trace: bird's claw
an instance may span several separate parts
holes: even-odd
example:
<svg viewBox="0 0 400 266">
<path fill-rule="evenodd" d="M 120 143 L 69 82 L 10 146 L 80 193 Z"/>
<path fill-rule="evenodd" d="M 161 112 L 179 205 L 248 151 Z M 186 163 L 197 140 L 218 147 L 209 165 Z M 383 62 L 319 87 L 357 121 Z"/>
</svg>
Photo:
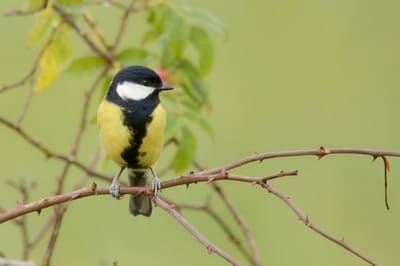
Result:
<svg viewBox="0 0 400 266">
<path fill-rule="evenodd" d="M 157 196 L 159 190 L 160 192 L 161 188 L 161 183 L 160 179 L 156 176 L 154 176 L 154 177 L 151 184 L 151 188 L 153 192 L 155 197 Z"/>
<path fill-rule="evenodd" d="M 113 181 L 109 189 L 109 191 L 112 196 L 113 197 L 117 199 L 120 199 L 121 195 L 120 194 L 120 184 L 118 180 L 114 181 Z"/>
</svg>

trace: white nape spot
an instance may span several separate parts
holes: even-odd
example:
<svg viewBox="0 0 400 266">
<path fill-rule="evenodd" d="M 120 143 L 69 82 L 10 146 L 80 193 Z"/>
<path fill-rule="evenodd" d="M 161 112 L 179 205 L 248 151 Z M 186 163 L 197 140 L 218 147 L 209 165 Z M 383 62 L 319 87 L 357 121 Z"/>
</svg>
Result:
<svg viewBox="0 0 400 266">
<path fill-rule="evenodd" d="M 145 98 L 151 94 L 155 89 L 156 88 L 146 86 L 139 84 L 127 81 L 123 81 L 125 82 L 119 83 L 117 85 L 116 90 L 118 95 L 124 100 L 130 99 L 131 100 L 141 100 Z"/>
</svg>

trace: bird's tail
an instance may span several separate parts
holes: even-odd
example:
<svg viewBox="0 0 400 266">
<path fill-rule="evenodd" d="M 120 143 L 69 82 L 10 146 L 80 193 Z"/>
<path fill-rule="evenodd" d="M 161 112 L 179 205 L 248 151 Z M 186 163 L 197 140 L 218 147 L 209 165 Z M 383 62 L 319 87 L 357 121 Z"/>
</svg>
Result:
<svg viewBox="0 0 400 266">
<path fill-rule="evenodd" d="M 147 195 L 143 194 L 137 195 L 130 195 L 129 204 L 129 211 L 135 216 L 139 215 L 143 215 L 149 217 L 152 212 L 152 204 L 151 200 Z M 140 170 L 128 169 L 129 185 L 132 186 L 145 186 L 147 183 L 147 176 L 148 170 Z"/>
</svg>

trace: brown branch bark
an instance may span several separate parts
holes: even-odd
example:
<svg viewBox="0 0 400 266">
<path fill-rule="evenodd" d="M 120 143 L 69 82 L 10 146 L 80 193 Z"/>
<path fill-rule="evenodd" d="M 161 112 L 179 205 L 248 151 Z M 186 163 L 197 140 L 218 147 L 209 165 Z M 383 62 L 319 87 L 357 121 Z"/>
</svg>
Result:
<svg viewBox="0 0 400 266">
<path fill-rule="evenodd" d="M 333 242 L 347 250 L 363 260 L 371 265 L 378 266 L 379 264 L 374 261 L 351 246 L 342 239 L 337 238 L 329 234 L 325 231 L 316 225 L 311 222 L 310 218 L 303 213 L 294 203 L 289 196 L 288 196 L 274 188 L 269 184 L 265 184 L 261 183 L 260 185 L 266 190 L 284 202 L 307 227 L 319 234 L 325 238 Z"/>
<path fill-rule="evenodd" d="M 221 169 L 230 170 L 252 162 L 261 162 L 267 159 L 289 157 L 311 156 L 315 156 L 319 159 L 328 155 L 339 154 L 348 154 L 369 155 L 373 157 L 372 158 L 385 156 L 390 157 L 400 157 L 400 151 L 374 149 L 364 148 L 326 148 L 321 146 L 320 148 L 316 149 L 296 150 L 282 151 L 259 153 L 247 157 L 224 165 L 220 167 L 210 169 L 206 169 L 198 173 L 199 175 L 214 174 L 218 173 Z"/>
<path fill-rule="evenodd" d="M 251 261 L 252 265 L 257 266 L 261 265 L 261 262 L 260 257 L 257 250 L 255 241 L 253 237 L 250 229 L 248 225 L 247 225 L 237 209 L 235 207 L 231 201 L 230 201 L 225 193 L 222 189 L 220 185 L 216 183 L 212 183 L 212 185 L 214 189 L 217 193 L 227 208 L 242 231 L 243 235 L 244 235 L 249 246 L 249 247 L 251 254 Z"/>
<path fill-rule="evenodd" d="M 20 126 L 14 122 L 5 118 L 0 116 L 0 123 L 6 126 L 10 129 L 14 131 L 24 139 L 30 144 L 32 145 L 44 154 L 46 158 L 51 159 L 49 158 L 54 158 L 62 161 L 67 162 L 82 170 L 86 173 L 92 176 L 111 183 L 112 177 L 108 176 L 94 170 L 83 163 L 79 161 L 75 158 L 70 157 L 67 155 L 56 152 L 51 149 L 40 142 L 39 139 L 32 136 Z"/>
<path fill-rule="evenodd" d="M 172 216 L 176 220 L 190 233 L 202 244 L 204 245 L 209 253 L 213 252 L 217 254 L 233 265 L 238 266 L 241 264 L 230 255 L 212 243 L 206 238 L 192 225 L 178 212 L 170 205 L 159 197 L 155 197 L 154 200 L 155 204 L 160 207 Z"/>
<path fill-rule="evenodd" d="M 4 13 L 5 16 L 20 16 L 31 15 L 41 11 L 47 7 L 49 0 L 43 0 L 43 1 L 42 5 L 30 10 L 18 9 L 16 9 L 6 10 Z"/>
<path fill-rule="evenodd" d="M 164 198 L 162 199 L 168 203 L 168 204 L 173 206 L 174 209 L 180 212 L 185 209 L 187 210 L 202 211 L 209 215 L 220 227 L 225 234 L 228 238 L 237 248 L 240 252 L 248 261 L 250 263 L 254 264 L 254 260 L 251 254 L 246 249 L 238 237 L 234 233 L 233 231 L 224 220 L 218 212 L 214 210 L 210 204 L 210 201 L 208 200 L 203 204 L 199 204 L 181 203 L 173 202 Z"/>
</svg>

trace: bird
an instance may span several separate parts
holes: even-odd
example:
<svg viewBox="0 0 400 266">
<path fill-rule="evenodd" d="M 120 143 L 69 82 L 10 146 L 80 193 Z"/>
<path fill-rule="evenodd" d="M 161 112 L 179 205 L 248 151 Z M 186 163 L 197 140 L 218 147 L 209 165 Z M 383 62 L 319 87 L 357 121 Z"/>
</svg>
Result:
<svg viewBox="0 0 400 266">
<path fill-rule="evenodd" d="M 151 187 L 155 195 L 160 188 L 160 180 L 155 173 L 154 166 L 159 157 L 162 150 L 164 139 L 164 132 L 166 124 L 166 112 L 161 104 L 159 96 L 160 92 L 174 89 L 171 85 L 164 83 L 156 72 L 146 66 L 133 65 L 122 69 L 114 76 L 104 97 L 97 110 L 97 121 L 100 138 L 107 156 L 120 167 L 109 188 L 111 195 L 120 200 L 120 184 L 119 179 L 124 169 L 128 169 L 129 186 L 147 186 L 152 175 Z M 141 215 L 149 217 L 152 212 L 152 203 L 150 198 L 142 193 L 137 195 L 130 195 L 129 210 L 134 216 Z"/>
</svg>

